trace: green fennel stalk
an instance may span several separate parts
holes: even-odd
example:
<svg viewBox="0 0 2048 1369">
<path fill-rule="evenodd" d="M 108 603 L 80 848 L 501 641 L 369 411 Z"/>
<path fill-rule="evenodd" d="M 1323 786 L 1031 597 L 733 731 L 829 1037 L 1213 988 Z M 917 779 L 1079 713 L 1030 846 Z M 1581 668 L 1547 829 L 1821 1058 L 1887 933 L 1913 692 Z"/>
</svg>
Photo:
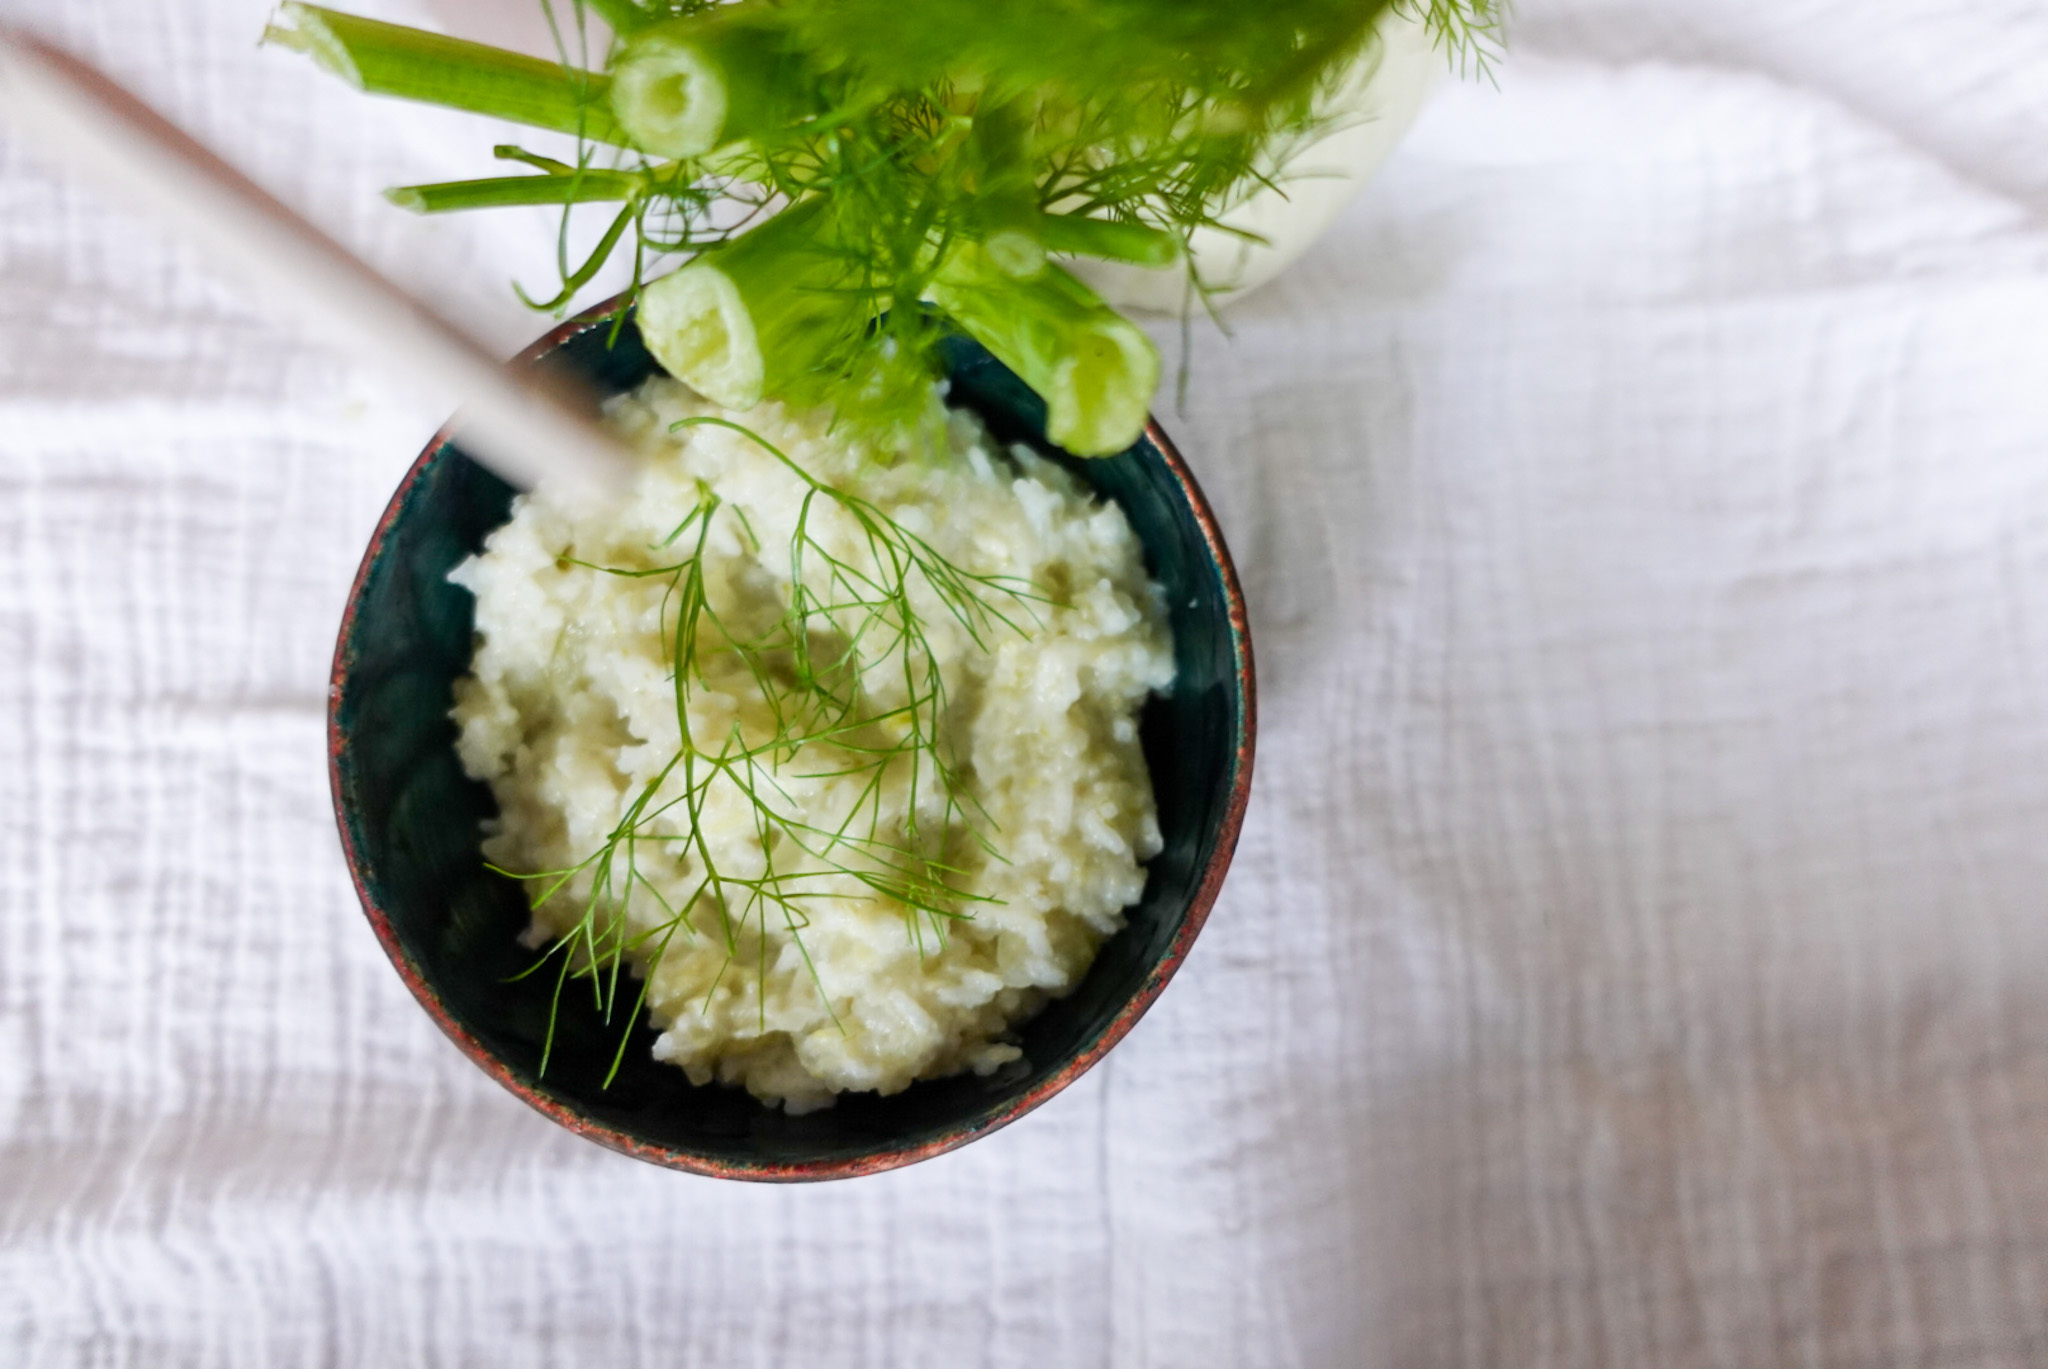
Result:
<svg viewBox="0 0 2048 1369">
<path fill-rule="evenodd" d="M 326 69 L 364 92 L 427 102 L 606 143 L 625 145 L 629 141 L 614 119 L 608 98 L 609 77 L 495 48 L 288 0 L 280 9 L 285 22 L 266 29 L 265 41 L 307 53 Z"/>
</svg>

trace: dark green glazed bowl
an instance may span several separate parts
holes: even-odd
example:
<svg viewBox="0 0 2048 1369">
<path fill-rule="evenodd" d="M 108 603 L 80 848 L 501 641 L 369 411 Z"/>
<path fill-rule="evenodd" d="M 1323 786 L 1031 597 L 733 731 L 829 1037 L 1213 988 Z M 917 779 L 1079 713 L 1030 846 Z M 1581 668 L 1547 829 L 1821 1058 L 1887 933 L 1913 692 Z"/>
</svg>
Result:
<svg viewBox="0 0 2048 1369">
<path fill-rule="evenodd" d="M 642 1022 L 616 1079 L 602 1085 L 618 1041 L 580 994 L 565 995 L 546 1079 L 537 1076 L 552 994 L 552 977 L 513 978 L 533 961 L 518 939 L 529 918 L 521 888 L 481 863 L 479 824 L 495 810 L 489 790 L 464 776 L 453 749 L 452 682 L 466 672 L 473 645 L 473 600 L 446 577 L 506 516 L 514 492 L 438 435 L 400 485 L 370 543 L 345 610 L 333 667 L 329 716 L 330 776 L 344 850 L 369 921 L 401 976 L 442 1029 L 488 1074 L 570 1130 L 644 1160 L 708 1175 L 759 1180 L 813 1180 L 877 1172 L 943 1153 L 1016 1119 L 1080 1076 L 1131 1028 L 1181 964 L 1213 903 L 1231 857 L 1249 793 L 1255 718 L 1251 648 L 1240 587 L 1211 513 L 1188 470 L 1156 424 L 1133 449 L 1110 459 L 1075 461 L 1045 447 L 1042 402 L 983 350 L 964 342 L 949 355 L 953 401 L 978 411 L 999 437 L 1045 450 L 1126 511 L 1169 603 L 1178 677 L 1170 694 L 1147 705 L 1140 729 L 1157 796 L 1164 851 L 1149 864 L 1145 893 L 1078 987 L 1020 1028 L 1023 1058 L 997 1074 L 922 1082 L 890 1098 L 851 1093 L 827 1110 L 792 1118 L 731 1087 L 691 1085 L 680 1070 L 650 1058 L 654 1030 Z M 577 370 L 607 394 L 630 388 L 657 368 L 629 322 L 614 344 L 595 312 L 549 333 L 521 359 Z"/>
</svg>

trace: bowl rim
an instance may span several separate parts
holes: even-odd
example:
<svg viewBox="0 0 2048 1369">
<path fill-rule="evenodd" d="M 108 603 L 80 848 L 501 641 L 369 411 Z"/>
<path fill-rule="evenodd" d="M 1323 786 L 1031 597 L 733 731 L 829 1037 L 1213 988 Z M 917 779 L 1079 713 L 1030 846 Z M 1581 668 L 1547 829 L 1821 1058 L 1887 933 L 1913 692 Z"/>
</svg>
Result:
<svg viewBox="0 0 2048 1369">
<path fill-rule="evenodd" d="M 367 580 L 412 492 L 435 457 L 454 440 L 455 419 L 442 426 L 412 463 L 380 515 L 350 587 L 330 667 L 326 728 L 330 793 L 345 862 L 364 914 L 386 955 L 413 997 L 471 1062 L 528 1105 L 578 1136 L 648 1163 L 705 1176 L 763 1182 L 804 1182 L 854 1177 L 901 1168 L 957 1149 L 1016 1121 L 1073 1083 L 1125 1037 L 1164 990 L 1187 956 L 1212 909 L 1232 860 L 1250 797 L 1255 748 L 1257 704 L 1253 652 L 1243 589 L 1211 508 L 1185 461 L 1155 419 L 1149 416 L 1143 436 L 1153 444 L 1186 502 L 1223 584 L 1236 684 L 1242 707 L 1232 747 L 1232 775 L 1216 842 L 1172 941 L 1131 996 L 1088 1043 L 1031 1087 L 985 1116 L 953 1126 L 929 1140 L 836 1160 L 759 1161 L 718 1158 L 640 1139 L 587 1115 L 522 1078 L 457 1019 L 400 940 L 395 920 L 372 893 L 365 872 L 365 859 L 351 830 L 343 787 L 344 738 L 340 718 L 343 682 L 354 662 L 348 652 Z M 532 366 L 583 332 L 611 323 L 625 296 L 616 296 L 557 325 L 518 353 L 512 366 Z"/>
</svg>

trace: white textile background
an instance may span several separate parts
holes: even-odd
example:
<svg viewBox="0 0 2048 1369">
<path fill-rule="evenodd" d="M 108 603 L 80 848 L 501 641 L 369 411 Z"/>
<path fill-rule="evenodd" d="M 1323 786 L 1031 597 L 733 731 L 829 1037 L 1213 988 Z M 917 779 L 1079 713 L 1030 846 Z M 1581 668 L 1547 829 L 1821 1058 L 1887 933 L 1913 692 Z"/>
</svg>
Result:
<svg viewBox="0 0 2048 1369">
<path fill-rule="evenodd" d="M 0 1364 L 31 1366 L 1142 1366 L 1168 1369 L 2015 1366 L 2048 1363 L 2048 13 L 2037 0 L 1527 0 L 1499 85 L 1447 88 L 1382 179 L 1298 269 L 1194 339 L 1186 407 L 1166 418 L 1217 502 L 1253 599 L 1264 717 L 1256 796 L 1232 880 L 1182 977 L 1105 1066 L 1015 1128 L 912 1170 L 819 1188 L 751 1188 L 657 1171 L 561 1133 L 466 1065 L 409 1000 L 357 913 L 331 828 L 321 734 L 327 652 L 353 565 L 390 487 L 441 414 L 298 340 L 121 210 L 0 142 Z M 66 40 L 507 352 L 540 329 L 507 288 L 546 276 L 551 230 L 537 213 L 423 222 L 384 206 L 380 185 L 474 173 L 494 134 L 463 118 L 364 99 L 255 42 L 265 0 L 3 0 L 0 13 Z M 489 36 L 532 25 L 523 0 L 359 0 L 363 11 Z"/>
</svg>

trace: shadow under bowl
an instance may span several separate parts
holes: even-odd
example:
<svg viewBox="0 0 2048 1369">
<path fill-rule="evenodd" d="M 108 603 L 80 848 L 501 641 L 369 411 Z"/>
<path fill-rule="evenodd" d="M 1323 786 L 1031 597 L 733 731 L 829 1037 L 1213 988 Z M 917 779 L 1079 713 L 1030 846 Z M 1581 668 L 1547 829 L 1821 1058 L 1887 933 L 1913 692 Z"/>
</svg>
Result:
<svg viewBox="0 0 2048 1369">
<path fill-rule="evenodd" d="M 583 993 L 564 994 L 546 1078 L 538 1073 L 555 988 L 552 974 L 515 978 L 535 960 L 519 939 L 530 918 L 522 887 L 484 867 L 479 824 L 496 813 L 489 789 L 465 775 L 455 753 L 452 683 L 467 672 L 473 648 L 473 598 L 446 578 L 508 515 L 514 490 L 463 455 L 444 430 L 418 459 L 394 495 L 368 547 L 346 607 L 333 664 L 329 714 L 330 776 L 344 852 L 369 922 L 405 983 L 437 1023 L 475 1063 L 521 1098 L 575 1133 L 647 1161 L 711 1176 L 772 1181 L 816 1180 L 876 1172 L 944 1153 L 1013 1121 L 1073 1081 L 1131 1029 L 1183 961 L 1223 882 L 1249 794 L 1255 721 L 1252 657 L 1242 592 L 1212 514 L 1184 463 L 1155 424 L 1133 448 L 1111 459 L 1075 460 L 1046 445 L 1043 402 L 977 345 L 949 343 L 950 401 L 978 412 L 1000 441 L 1029 443 L 1124 509 L 1164 594 L 1174 638 L 1176 682 L 1142 712 L 1141 737 L 1156 793 L 1164 850 L 1148 864 L 1144 893 L 1073 993 L 1052 1002 L 1015 1032 L 1023 1057 L 993 1074 L 922 1081 L 895 1095 L 844 1094 L 832 1108 L 792 1117 L 731 1086 L 693 1086 L 679 1068 L 652 1059 L 653 1027 L 638 1022 L 614 1081 L 603 1083 L 619 1042 Z M 631 389 L 658 369 L 629 319 L 615 340 L 601 308 L 542 337 L 520 360 L 572 369 L 608 395 Z"/>
</svg>

